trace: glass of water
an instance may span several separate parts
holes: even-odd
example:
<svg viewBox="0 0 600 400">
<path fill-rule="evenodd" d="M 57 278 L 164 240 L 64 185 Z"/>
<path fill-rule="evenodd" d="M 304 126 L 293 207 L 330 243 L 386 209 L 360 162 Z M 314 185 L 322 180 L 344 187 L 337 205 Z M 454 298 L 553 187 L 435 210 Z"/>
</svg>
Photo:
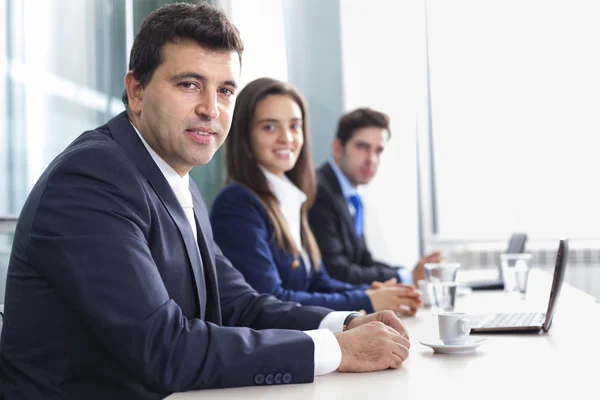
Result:
<svg viewBox="0 0 600 400">
<path fill-rule="evenodd" d="M 529 253 L 506 253 L 501 255 L 501 260 L 502 276 L 504 284 L 504 290 L 507 292 L 518 292 L 523 294 L 526 293 L 529 273 L 531 268 L 531 261 L 532 255 Z"/>
<path fill-rule="evenodd" d="M 456 294 L 458 285 L 457 277 L 460 264 L 456 263 L 443 262 L 441 263 L 427 263 L 424 265 L 425 269 L 425 273 L 427 281 L 432 288 L 432 305 L 443 311 L 452 311 L 455 307 Z"/>
</svg>

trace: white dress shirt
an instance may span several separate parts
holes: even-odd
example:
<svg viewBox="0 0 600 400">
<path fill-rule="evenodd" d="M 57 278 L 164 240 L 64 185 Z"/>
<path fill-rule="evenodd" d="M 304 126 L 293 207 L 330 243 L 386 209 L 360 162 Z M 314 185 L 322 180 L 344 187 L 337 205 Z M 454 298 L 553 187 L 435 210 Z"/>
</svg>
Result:
<svg viewBox="0 0 600 400">
<path fill-rule="evenodd" d="M 145 140 L 134 125 L 132 124 L 133 127 L 143 144 L 158 167 L 176 195 L 184 211 L 192 229 L 195 238 L 197 239 L 197 230 L 193 210 L 193 202 L 191 194 L 189 190 L 189 174 L 186 173 L 184 176 L 180 176 L 167 162 L 163 160 Z"/>
<path fill-rule="evenodd" d="M 341 362 L 341 350 L 334 333 L 342 332 L 343 322 L 350 312 L 332 312 L 322 320 L 317 330 L 305 331 L 313 340 L 315 344 L 315 375 L 322 375 L 336 370 Z M 278 177 L 261 166 L 269 187 L 279 202 L 279 206 L 297 247 L 303 249 L 301 238 L 301 207 L 307 198 L 305 193 L 293 184 L 286 176 Z M 310 273 L 311 264 L 308 256 L 304 253 L 305 264 L 308 269 L 306 273 Z"/>
<path fill-rule="evenodd" d="M 314 360 L 315 367 L 314 371 L 315 375 L 321 375 L 329 373 L 337 369 L 341 362 L 341 348 L 333 333 L 338 333 L 342 331 L 343 327 L 343 323 L 349 312 L 337 312 L 333 311 L 324 317 L 317 330 L 303 331 L 313 340 L 315 349 Z M 141 141 L 178 197 L 182 201 L 180 196 L 182 189 L 186 188 L 189 194 L 189 174 L 181 176 L 153 150 L 136 128 L 132 124 Z M 306 199 L 306 195 L 300 191 L 297 187 L 289 182 L 289 185 L 304 195 L 304 200 L 297 204 L 297 225 L 291 225 L 286 216 L 284 216 L 290 226 L 297 226 L 297 237 L 300 244 L 300 208 Z M 191 221 L 186 208 L 182 205 L 194 232 L 194 236 L 197 237 L 196 226 L 193 217 L 193 209 Z M 292 194 L 289 199 L 298 199 L 300 198 Z M 281 179 L 272 174 L 275 179 L 281 181 Z"/>
</svg>

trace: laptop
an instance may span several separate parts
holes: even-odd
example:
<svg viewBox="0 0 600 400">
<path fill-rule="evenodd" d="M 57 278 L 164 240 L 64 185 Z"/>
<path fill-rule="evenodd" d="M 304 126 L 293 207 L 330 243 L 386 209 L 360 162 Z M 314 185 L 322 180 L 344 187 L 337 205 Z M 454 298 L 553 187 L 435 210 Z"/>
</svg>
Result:
<svg viewBox="0 0 600 400">
<path fill-rule="evenodd" d="M 547 332 L 550 328 L 556 310 L 556 306 L 561 290 L 567 263 L 568 251 L 568 239 L 560 240 L 556 261 L 548 305 L 546 312 L 530 313 L 523 313 L 493 314 L 478 318 L 471 319 L 471 333 L 520 332 L 537 332 L 542 331 Z"/>
<path fill-rule="evenodd" d="M 503 290 L 504 286 L 501 267 L 498 264 L 498 277 L 494 279 L 487 279 L 468 281 L 463 282 L 464 285 L 474 290 Z M 521 233 L 515 233 L 510 237 L 506 253 L 510 254 L 523 253 L 525 250 L 525 246 L 527 239 L 527 234 Z"/>
</svg>

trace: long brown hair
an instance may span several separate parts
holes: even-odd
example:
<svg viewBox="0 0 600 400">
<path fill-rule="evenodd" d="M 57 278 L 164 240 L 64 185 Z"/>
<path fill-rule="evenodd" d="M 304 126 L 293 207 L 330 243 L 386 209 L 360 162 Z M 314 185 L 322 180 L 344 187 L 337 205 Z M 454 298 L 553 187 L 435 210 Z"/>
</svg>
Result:
<svg viewBox="0 0 600 400">
<path fill-rule="evenodd" d="M 274 230 L 275 238 L 278 245 L 298 258 L 301 250 L 297 248 L 281 212 L 278 200 L 269 187 L 266 177 L 259 167 L 251 150 L 250 136 L 257 104 L 265 98 L 272 95 L 286 95 L 293 99 L 301 109 L 302 115 L 302 129 L 304 137 L 304 143 L 295 166 L 285 174 L 293 184 L 306 194 L 307 198 L 301 209 L 301 231 L 302 243 L 312 260 L 313 267 L 318 271 L 321 260 L 321 255 L 316 241 L 308 223 L 307 212 L 314 202 L 316 193 L 316 180 L 312 158 L 305 100 L 299 91 L 290 84 L 269 78 L 260 78 L 249 83 L 239 92 L 234 111 L 232 123 L 226 144 L 226 151 L 225 155 L 227 170 L 227 182 L 235 181 L 252 191 L 263 205 Z M 295 262 L 293 267 L 300 265 Z"/>
</svg>

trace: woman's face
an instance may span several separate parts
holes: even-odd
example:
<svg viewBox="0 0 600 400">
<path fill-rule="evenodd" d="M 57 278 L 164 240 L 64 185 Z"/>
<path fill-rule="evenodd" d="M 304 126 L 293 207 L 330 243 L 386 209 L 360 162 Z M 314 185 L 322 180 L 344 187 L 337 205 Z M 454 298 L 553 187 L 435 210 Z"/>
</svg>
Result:
<svg viewBox="0 0 600 400">
<path fill-rule="evenodd" d="M 290 171 L 294 166 L 302 149 L 304 140 L 303 125 L 303 116 L 300 106 L 288 95 L 269 95 L 260 101 L 256 107 L 250 134 L 250 146 L 254 157 L 258 163 L 272 173 L 278 176 L 283 176 L 285 172 Z"/>
</svg>

